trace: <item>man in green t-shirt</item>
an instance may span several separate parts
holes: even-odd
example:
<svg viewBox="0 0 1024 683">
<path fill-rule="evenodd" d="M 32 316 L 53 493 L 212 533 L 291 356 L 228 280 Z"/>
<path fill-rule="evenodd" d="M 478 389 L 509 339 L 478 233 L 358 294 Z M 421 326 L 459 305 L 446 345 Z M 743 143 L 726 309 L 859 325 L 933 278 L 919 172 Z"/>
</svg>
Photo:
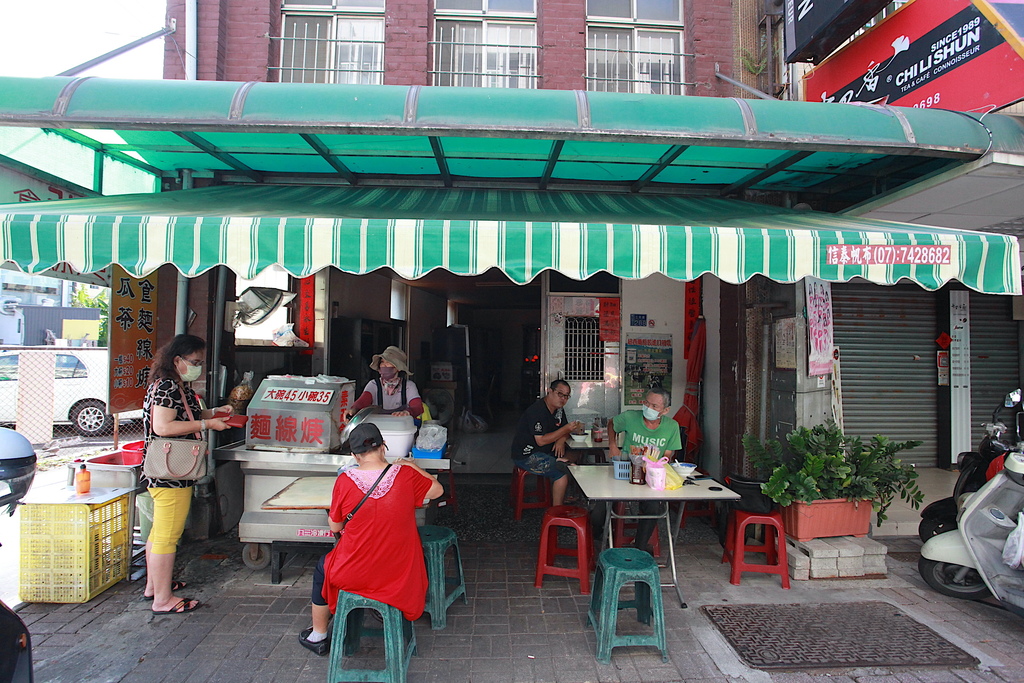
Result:
<svg viewBox="0 0 1024 683">
<path fill-rule="evenodd" d="M 673 420 L 665 417 L 669 413 L 671 400 L 668 390 L 658 387 L 647 392 L 641 411 L 632 410 L 624 412 L 608 421 L 609 443 L 609 455 L 615 457 L 624 452 L 627 456 L 642 455 L 654 461 L 666 456 L 671 463 L 675 452 L 682 448 L 679 425 Z M 650 552 L 649 540 L 654 530 L 656 519 L 639 519 L 634 543 L 637 548 Z M 655 515 L 659 513 L 661 503 L 657 501 L 642 501 L 639 505 L 639 513 L 643 515 Z M 624 433 L 622 449 L 617 445 L 617 434 Z"/>
</svg>

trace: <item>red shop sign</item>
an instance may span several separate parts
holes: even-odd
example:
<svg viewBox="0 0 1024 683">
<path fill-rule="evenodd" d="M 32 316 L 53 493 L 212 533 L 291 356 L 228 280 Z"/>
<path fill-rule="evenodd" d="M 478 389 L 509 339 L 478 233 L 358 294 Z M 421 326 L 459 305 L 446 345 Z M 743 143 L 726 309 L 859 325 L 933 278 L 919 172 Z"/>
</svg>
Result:
<svg viewBox="0 0 1024 683">
<path fill-rule="evenodd" d="M 804 76 L 804 98 L 809 101 L 838 102 L 866 102 L 912 107 L 987 112 L 1024 98 L 1024 61 L 979 8 L 984 0 L 913 0 L 831 56 Z"/>
</svg>

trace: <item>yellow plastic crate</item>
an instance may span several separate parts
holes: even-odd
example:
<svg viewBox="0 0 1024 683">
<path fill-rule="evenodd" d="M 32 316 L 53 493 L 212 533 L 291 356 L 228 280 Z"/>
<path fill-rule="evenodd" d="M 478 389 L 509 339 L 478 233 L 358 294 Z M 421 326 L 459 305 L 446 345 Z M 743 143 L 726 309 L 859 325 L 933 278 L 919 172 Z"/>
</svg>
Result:
<svg viewBox="0 0 1024 683">
<path fill-rule="evenodd" d="M 88 601 L 115 583 L 127 577 L 130 563 L 129 494 L 101 504 L 27 504 L 20 507 L 21 526 L 20 599 L 25 602 L 80 603 Z"/>
</svg>

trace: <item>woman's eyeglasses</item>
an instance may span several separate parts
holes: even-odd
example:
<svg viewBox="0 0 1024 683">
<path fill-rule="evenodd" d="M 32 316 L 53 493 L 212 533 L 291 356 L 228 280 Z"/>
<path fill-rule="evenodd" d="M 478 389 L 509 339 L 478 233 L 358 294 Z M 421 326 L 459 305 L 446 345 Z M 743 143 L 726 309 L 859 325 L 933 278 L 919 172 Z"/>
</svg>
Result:
<svg viewBox="0 0 1024 683">
<path fill-rule="evenodd" d="M 194 360 L 182 357 L 180 358 L 191 366 L 196 367 L 201 367 L 205 364 L 203 360 Z"/>
</svg>

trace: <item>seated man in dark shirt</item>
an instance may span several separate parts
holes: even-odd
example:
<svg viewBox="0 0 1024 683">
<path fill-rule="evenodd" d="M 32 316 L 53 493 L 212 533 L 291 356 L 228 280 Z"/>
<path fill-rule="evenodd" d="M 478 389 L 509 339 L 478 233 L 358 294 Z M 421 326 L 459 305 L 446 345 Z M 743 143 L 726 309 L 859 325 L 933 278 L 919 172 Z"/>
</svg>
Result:
<svg viewBox="0 0 1024 683">
<path fill-rule="evenodd" d="M 566 439 L 572 431 L 583 426 L 578 422 L 568 422 L 563 409 L 571 394 L 571 387 L 563 380 L 555 380 L 550 386 L 546 395 L 525 410 L 518 422 L 511 449 L 511 457 L 519 468 L 552 480 L 553 505 L 558 506 L 563 504 L 568 483 L 565 450 Z"/>
</svg>

